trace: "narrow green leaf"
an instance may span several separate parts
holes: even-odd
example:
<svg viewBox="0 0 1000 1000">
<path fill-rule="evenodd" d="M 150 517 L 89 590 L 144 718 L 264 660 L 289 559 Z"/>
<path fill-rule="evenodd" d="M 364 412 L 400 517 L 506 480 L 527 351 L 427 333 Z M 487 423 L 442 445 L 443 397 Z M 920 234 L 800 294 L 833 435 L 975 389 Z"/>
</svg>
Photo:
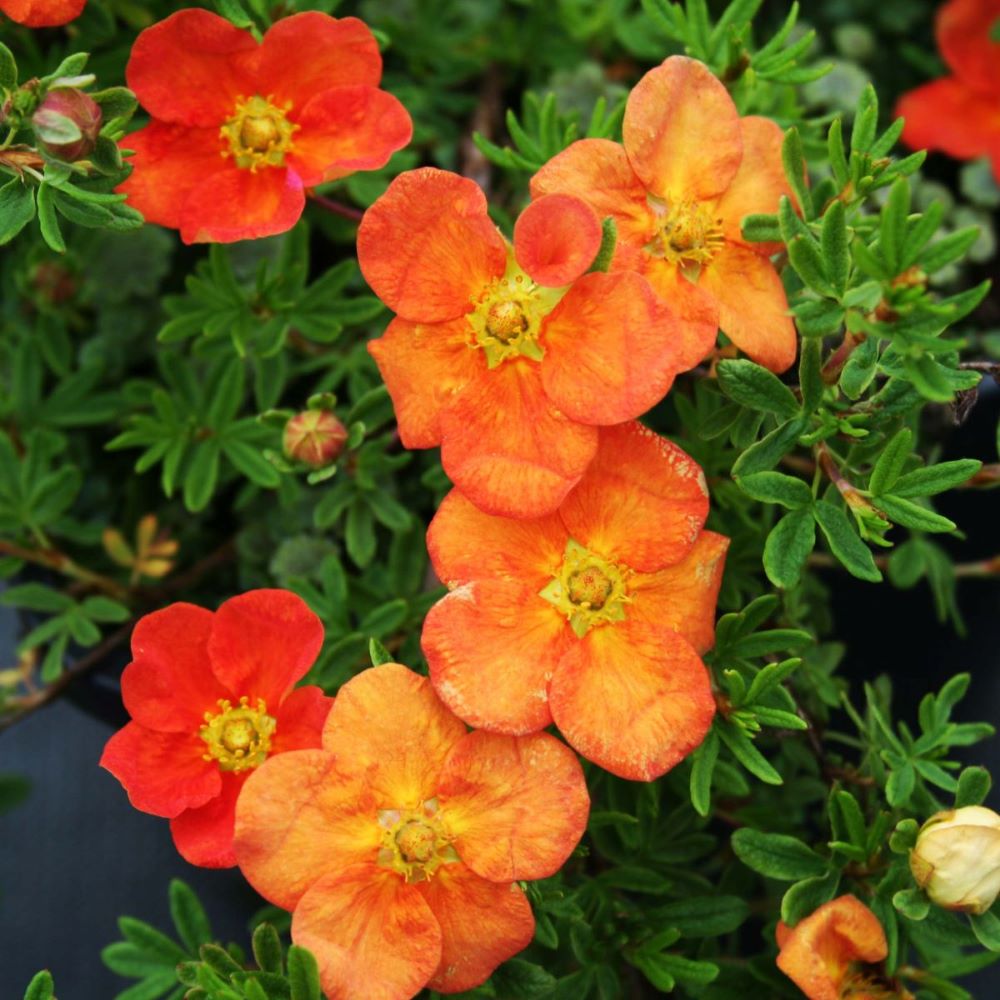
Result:
<svg viewBox="0 0 1000 1000">
<path fill-rule="evenodd" d="M 775 526 L 769 534 L 765 544 L 763 563 L 768 579 L 776 586 L 786 589 L 796 586 L 806 561 L 815 546 L 815 521 L 812 509 L 802 508 L 786 514 Z"/>
<path fill-rule="evenodd" d="M 907 498 L 928 496 L 943 492 L 966 482 L 983 467 L 980 461 L 971 458 L 940 463 L 936 465 L 917 469 L 901 477 L 892 484 L 892 492 L 894 496 Z"/>
<path fill-rule="evenodd" d="M 708 816 L 711 805 L 711 790 L 712 778 L 719 751 L 719 736 L 714 726 L 692 756 L 692 767 L 690 781 L 690 793 L 692 806 L 700 816 Z"/>
<path fill-rule="evenodd" d="M 210 942 L 212 938 L 211 927 L 204 909 L 193 890 L 181 879 L 172 879 L 169 886 L 169 903 L 172 920 L 180 938 L 191 953 L 196 954 L 201 945 Z"/>
<path fill-rule="evenodd" d="M 876 566 L 871 551 L 859 536 L 842 509 L 829 501 L 822 500 L 817 502 L 814 508 L 816 519 L 834 555 L 852 575 L 870 582 L 880 582 L 883 576 Z"/>
<path fill-rule="evenodd" d="M 36 974 L 31 980 L 24 995 L 24 1000 L 54 1000 L 54 984 L 52 975 L 46 969 Z"/>
<path fill-rule="evenodd" d="M 991 787 L 992 781 L 990 773 L 985 767 L 972 766 L 964 768 L 959 777 L 955 800 L 955 807 L 960 808 L 973 805 L 980 805 L 985 799 Z"/>
<path fill-rule="evenodd" d="M 393 656 L 378 639 L 372 638 L 369 641 L 369 655 L 372 666 L 379 666 L 386 663 L 394 662 Z"/>
<path fill-rule="evenodd" d="M 731 838 L 732 848 L 741 861 L 759 874 L 786 881 L 794 881 L 824 875 L 829 867 L 828 862 L 800 840 L 794 837 L 745 827 L 735 831 Z"/>
<path fill-rule="evenodd" d="M 799 405 L 793 393 L 770 371 L 748 360 L 724 360 L 718 366 L 719 384 L 724 393 L 739 404 L 789 418 L 799 414 Z"/>
<path fill-rule="evenodd" d="M 35 198 L 33 188 L 18 178 L 14 178 L 0 188 L 0 245 L 10 242 L 35 215 Z"/>
<path fill-rule="evenodd" d="M 310 952 L 298 946 L 293 945 L 289 948 L 287 957 L 288 969 L 288 977 L 290 988 L 290 1000 L 322 1000 L 320 987 L 318 966 L 316 960 Z"/>
<path fill-rule="evenodd" d="M 846 211 L 842 201 L 836 199 L 827 210 L 823 218 L 820 242 L 825 272 L 834 291 L 839 298 L 845 294 L 848 281 L 851 261 L 846 223 Z"/>
<path fill-rule="evenodd" d="M 750 496 L 762 502 L 782 505 L 791 509 L 795 509 L 812 504 L 813 497 L 810 487 L 801 479 L 774 471 L 762 471 L 741 477 L 739 481 L 740 488 Z"/>
<path fill-rule="evenodd" d="M 911 452 L 913 436 L 909 428 L 903 428 L 894 435 L 883 448 L 872 472 L 869 482 L 869 490 L 876 496 L 888 492 L 896 483 Z"/>
</svg>

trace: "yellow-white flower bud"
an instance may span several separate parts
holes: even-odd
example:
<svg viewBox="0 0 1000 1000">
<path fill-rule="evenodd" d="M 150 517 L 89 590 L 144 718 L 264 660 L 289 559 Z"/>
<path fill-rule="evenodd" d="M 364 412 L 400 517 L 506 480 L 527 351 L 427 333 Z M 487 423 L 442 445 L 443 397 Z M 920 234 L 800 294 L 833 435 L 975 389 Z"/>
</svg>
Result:
<svg viewBox="0 0 1000 1000">
<path fill-rule="evenodd" d="M 917 883 L 935 904 L 945 909 L 975 914 L 986 913 L 1000 893 L 1000 815 L 990 809 L 977 805 L 938 813 L 930 818 L 922 827 L 910 856 L 910 867 Z"/>
</svg>

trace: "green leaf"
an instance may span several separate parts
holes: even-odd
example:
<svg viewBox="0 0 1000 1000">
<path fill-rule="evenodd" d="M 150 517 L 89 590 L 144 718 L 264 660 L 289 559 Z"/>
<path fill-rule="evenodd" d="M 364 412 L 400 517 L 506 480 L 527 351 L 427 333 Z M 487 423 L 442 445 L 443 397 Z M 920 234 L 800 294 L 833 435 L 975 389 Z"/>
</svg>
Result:
<svg viewBox="0 0 1000 1000">
<path fill-rule="evenodd" d="M 712 778 L 719 751 L 719 735 L 714 725 L 703 742 L 692 756 L 692 767 L 690 779 L 690 793 L 692 805 L 698 814 L 704 817 L 708 815 L 711 805 L 711 790 Z"/>
<path fill-rule="evenodd" d="M 920 889 L 913 888 L 897 891 L 892 898 L 892 906 L 910 920 L 921 921 L 925 919 L 930 909 L 930 901 Z"/>
<path fill-rule="evenodd" d="M 372 666 L 379 666 L 386 663 L 394 662 L 393 656 L 379 640 L 372 638 L 369 641 L 369 655 Z"/>
<path fill-rule="evenodd" d="M 24 1000 L 54 1000 L 54 984 L 52 975 L 46 969 L 36 974 L 32 979 L 28 986 L 24 995 Z"/>
<path fill-rule="evenodd" d="M 951 532 L 957 527 L 953 521 L 919 504 L 891 495 L 878 497 L 877 506 L 894 522 L 910 529 L 928 532 Z"/>
<path fill-rule="evenodd" d="M 786 835 L 761 831 L 746 827 L 734 832 L 730 840 L 733 850 L 743 863 L 761 875 L 786 881 L 794 881 L 824 875 L 829 867 L 828 862 L 799 839 Z"/>
<path fill-rule="evenodd" d="M 763 565 L 769 580 L 778 587 L 788 589 L 797 585 L 804 565 L 815 544 L 815 520 L 811 509 L 801 508 L 784 515 L 767 536 L 763 557 Z"/>
<path fill-rule="evenodd" d="M 871 551 L 859 536 L 842 509 L 829 501 L 821 500 L 816 503 L 814 508 L 815 517 L 834 555 L 852 575 L 870 582 L 880 582 L 883 576 L 876 566 Z"/>
<path fill-rule="evenodd" d="M 375 554 L 376 542 L 373 520 L 369 506 L 360 498 L 355 498 L 347 509 L 345 529 L 345 545 L 352 560 L 360 567 L 368 566 Z"/>
<path fill-rule="evenodd" d="M 790 886 L 783 896 L 781 903 L 781 918 L 787 924 L 792 926 L 815 911 L 819 907 L 833 898 L 840 884 L 841 874 L 838 869 L 832 868 L 822 874 L 803 879 Z"/>
<path fill-rule="evenodd" d="M 972 766 L 964 768 L 959 777 L 955 800 L 955 807 L 960 808 L 973 805 L 979 805 L 985 800 L 990 789 L 992 781 L 990 773 L 985 767 Z"/>
<path fill-rule="evenodd" d="M 266 922 L 258 925 L 254 930 L 252 940 L 252 950 L 258 966 L 262 971 L 279 974 L 283 973 L 283 950 L 280 938 L 274 926 Z"/>
<path fill-rule="evenodd" d="M 515 958 L 503 963 L 493 974 L 490 980 L 497 995 L 517 1000 L 540 1000 L 550 995 L 557 982 L 556 978 L 541 966 L 524 960 Z"/>
<path fill-rule="evenodd" d="M 52 250 L 62 254 L 66 249 L 66 244 L 61 232 L 56 212 L 51 187 L 44 183 L 39 186 L 37 193 L 37 208 L 40 230 L 44 240 Z"/>
<path fill-rule="evenodd" d="M 750 496 L 762 502 L 782 505 L 791 509 L 795 509 L 812 504 L 813 496 L 810 487 L 801 479 L 774 471 L 762 471 L 743 476 L 739 481 L 740 488 Z"/>
<path fill-rule="evenodd" d="M 851 260 L 846 223 L 846 211 L 843 202 L 836 198 L 827 210 L 823 218 L 820 240 L 821 249 L 826 273 L 833 290 L 838 298 L 844 295 L 848 283 Z"/>
<path fill-rule="evenodd" d="M 180 938 L 191 953 L 196 954 L 201 945 L 208 943 L 212 940 L 211 927 L 206 914 L 194 891 L 185 883 L 179 879 L 172 879 L 169 886 L 169 903 L 172 920 Z"/>
<path fill-rule="evenodd" d="M 309 951 L 293 944 L 288 951 L 287 961 L 290 990 L 290 1000 L 322 1000 L 320 987 L 318 966 L 316 960 Z"/>
<path fill-rule="evenodd" d="M 983 467 L 979 460 L 965 459 L 940 463 L 934 466 L 917 469 L 902 476 L 893 484 L 892 491 L 894 496 L 907 498 L 927 496 L 943 492 L 966 482 Z"/>
<path fill-rule="evenodd" d="M 213 0 L 214 5 L 219 14 L 226 19 L 239 28 L 248 28 L 253 26 L 253 20 L 238 1 L 240 0 Z"/>
<path fill-rule="evenodd" d="M 800 390 L 802 395 L 802 407 L 805 412 L 810 413 L 815 411 L 821 403 L 825 389 L 822 374 L 821 345 L 820 340 L 811 339 L 802 342 L 799 369 Z"/>
<path fill-rule="evenodd" d="M 726 722 L 717 727 L 720 737 L 737 761 L 747 770 L 766 783 L 778 786 L 783 783 L 782 777 L 758 750 L 748 735 L 736 724 Z"/>
<path fill-rule="evenodd" d="M 607 272 L 615 252 L 617 241 L 617 226 L 614 218 L 609 216 L 602 220 L 602 235 L 601 242 L 596 255 L 588 270 L 592 272 Z"/>
<path fill-rule="evenodd" d="M 646 914 L 649 926 L 676 928 L 685 938 L 713 937 L 733 932 L 749 917 L 749 906 L 741 897 L 728 895 L 689 897 L 654 908 Z"/>
<path fill-rule="evenodd" d="M 0 188 L 0 245 L 10 242 L 35 215 L 35 202 L 34 189 L 15 177 Z"/>
<path fill-rule="evenodd" d="M 147 956 L 158 959 L 165 964 L 176 964 L 191 958 L 181 947 L 165 935 L 148 924 L 134 918 L 124 916 L 119 918 L 118 925 L 124 938 Z"/>
<path fill-rule="evenodd" d="M 0 596 L 0 604 L 8 605 L 34 611 L 57 613 L 64 611 L 75 606 L 72 598 L 40 583 L 28 583 L 6 589 Z"/>
<path fill-rule="evenodd" d="M 793 393 L 770 371 L 748 360 L 724 360 L 718 366 L 718 379 L 722 391 L 737 403 L 755 409 L 773 413 L 786 418 L 799 414 L 799 405 Z"/>
<path fill-rule="evenodd" d="M 16 88 L 18 79 L 18 70 L 15 58 L 10 49 L 5 45 L 0 42 L 0 92 L 5 91 L 11 91 Z"/>
<path fill-rule="evenodd" d="M 990 911 L 980 915 L 970 915 L 970 923 L 972 930 L 980 944 L 992 952 L 1000 952 L 1000 919 Z"/>
<path fill-rule="evenodd" d="M 912 432 L 907 428 L 903 428 L 892 437 L 882 450 L 869 480 L 869 490 L 877 496 L 887 492 L 893 487 L 901 474 L 912 447 Z"/>
<path fill-rule="evenodd" d="M 797 128 L 791 128 L 786 132 L 782 145 L 782 160 L 785 174 L 795 195 L 802 213 L 806 219 L 811 219 L 813 215 L 813 207 L 812 200 L 807 183 L 807 174 L 805 157 L 801 137 Z"/>
<path fill-rule="evenodd" d="M 185 507 L 192 512 L 198 512 L 207 506 L 215 490 L 218 477 L 220 449 L 216 440 L 208 439 L 198 443 L 194 449 L 185 474 L 183 495 Z"/>
<path fill-rule="evenodd" d="M 879 248 L 892 274 L 897 274 L 901 270 L 907 238 L 907 224 L 911 198 L 909 181 L 901 177 L 896 180 L 891 187 L 888 199 L 881 213 L 879 233 Z"/>
</svg>

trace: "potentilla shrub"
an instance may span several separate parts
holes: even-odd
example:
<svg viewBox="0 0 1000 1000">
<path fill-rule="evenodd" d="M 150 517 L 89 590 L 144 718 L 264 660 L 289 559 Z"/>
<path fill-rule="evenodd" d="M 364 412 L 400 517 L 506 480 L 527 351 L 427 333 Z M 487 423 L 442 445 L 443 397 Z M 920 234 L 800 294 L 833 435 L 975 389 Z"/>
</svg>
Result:
<svg viewBox="0 0 1000 1000">
<path fill-rule="evenodd" d="M 977 394 L 1000 370 L 988 273 L 1000 146 L 1000 0 L 809 3 L 820 38 L 792 2 L 447 0 L 269 5 L 262 0 L 216 0 L 215 10 L 118 3 L 2 0 L 0 222 L 3 324 L 0 328 L 0 601 L 20 611 L 25 631 L 0 675 L 0 728 L 8 728 L 99 670 L 118 676 L 128 723 L 109 736 L 88 780 L 119 783 L 134 808 L 166 820 L 178 853 L 193 866 L 237 869 L 269 905 L 252 917 L 249 947 L 217 941 L 194 891 L 177 879 L 168 888 L 174 929 L 124 917 L 102 960 L 123 979 L 119 1000 L 395 1000 L 444 994 L 504 1000 L 611 1000 L 668 993 L 705 1000 L 971 997 L 960 981 L 1000 958 L 1000 816 L 985 805 L 992 780 L 970 749 L 994 730 L 955 711 L 971 681 L 966 671 L 922 695 L 916 719 L 894 710 L 889 676 L 851 684 L 831 594 L 852 587 L 876 610 L 887 588 L 907 589 L 913 616 L 937 612 L 943 630 L 962 628 L 957 580 L 1000 572 L 973 534 L 971 560 L 953 559 L 961 527 L 934 506 L 946 491 L 995 487 L 1000 465 L 942 455 L 948 425 L 983 417 Z M 25 1000 L 104 997 L 39 971 Z M 22 784 L 0 774 L 0 806 L 15 806 Z"/>
</svg>

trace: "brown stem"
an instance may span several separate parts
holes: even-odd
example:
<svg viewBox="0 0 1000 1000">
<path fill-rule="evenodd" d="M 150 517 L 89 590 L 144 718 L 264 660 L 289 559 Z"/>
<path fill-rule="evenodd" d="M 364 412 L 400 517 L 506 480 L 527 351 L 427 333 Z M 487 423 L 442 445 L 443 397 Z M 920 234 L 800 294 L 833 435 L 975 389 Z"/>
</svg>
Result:
<svg viewBox="0 0 1000 1000">
<path fill-rule="evenodd" d="M 128 592 L 126 587 L 109 577 L 99 574 L 80 566 L 63 553 L 56 550 L 31 549 L 0 539 L 0 553 L 57 571 L 76 580 L 101 590 L 113 597 L 120 599 L 126 597 Z"/>
<path fill-rule="evenodd" d="M 360 222 L 364 215 L 363 211 L 339 201 L 309 190 L 308 197 L 317 205 L 330 213 L 355 222 Z"/>
<path fill-rule="evenodd" d="M 499 65 L 489 64 L 484 75 L 478 101 L 467 131 L 461 140 L 460 153 L 461 173 L 474 181 L 489 195 L 491 189 L 492 167 L 490 162 L 474 143 L 473 134 L 478 133 L 488 140 L 493 140 L 502 115 L 502 77 Z"/>
<path fill-rule="evenodd" d="M 865 338 L 864 334 L 856 334 L 846 331 L 842 343 L 830 356 L 824 365 L 821 374 L 823 382 L 827 385 L 832 385 L 837 382 L 850 356 L 856 348 Z"/>
</svg>

